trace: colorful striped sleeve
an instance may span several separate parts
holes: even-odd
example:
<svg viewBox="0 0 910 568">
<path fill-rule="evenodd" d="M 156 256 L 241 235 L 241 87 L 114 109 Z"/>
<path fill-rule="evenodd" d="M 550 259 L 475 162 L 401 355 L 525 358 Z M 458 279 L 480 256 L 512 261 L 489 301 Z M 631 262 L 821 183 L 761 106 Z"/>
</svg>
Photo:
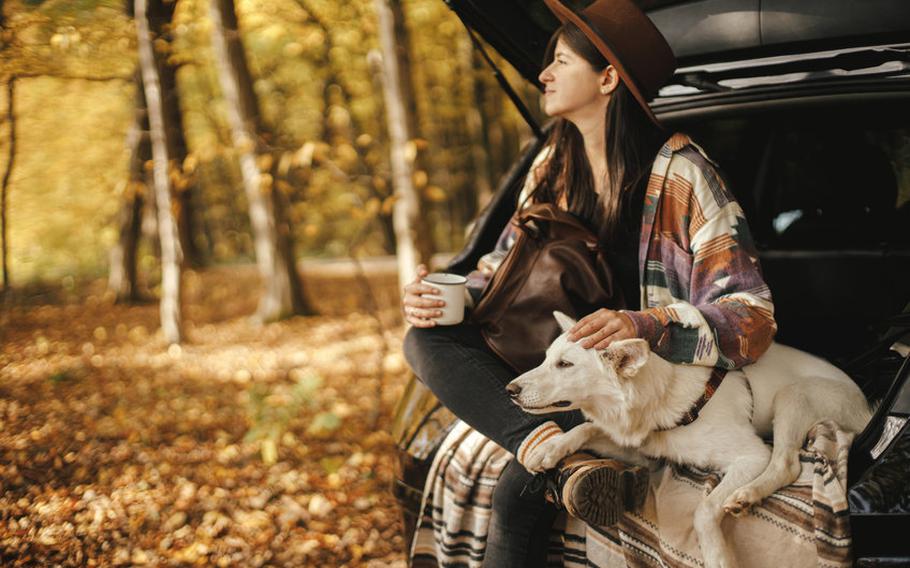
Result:
<svg viewBox="0 0 910 568">
<path fill-rule="evenodd" d="M 643 284 L 648 307 L 639 312 L 626 312 L 634 322 L 640 337 L 647 339 L 656 353 L 670 361 L 728 368 L 738 368 L 753 362 L 770 346 L 776 331 L 771 293 L 762 276 L 757 253 L 743 212 L 710 162 L 691 146 L 679 151 L 696 168 L 685 168 L 682 175 L 677 171 L 676 183 L 689 186 L 689 191 L 674 193 L 671 187 L 662 196 L 664 209 L 655 222 L 656 245 L 649 250 Z M 676 230 L 667 230 L 672 218 Z M 675 199 L 681 195 L 687 195 L 685 200 Z"/>
</svg>

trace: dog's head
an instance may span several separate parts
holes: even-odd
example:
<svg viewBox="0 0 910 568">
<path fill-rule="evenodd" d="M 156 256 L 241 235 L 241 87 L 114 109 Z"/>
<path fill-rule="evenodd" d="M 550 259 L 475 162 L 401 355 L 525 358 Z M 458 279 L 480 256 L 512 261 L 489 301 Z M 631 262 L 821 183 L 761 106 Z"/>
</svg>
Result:
<svg viewBox="0 0 910 568">
<path fill-rule="evenodd" d="M 555 311 L 554 315 L 563 331 L 547 349 L 545 361 L 540 365 L 516 378 L 505 387 L 515 403 L 531 414 L 543 414 L 579 408 L 583 410 L 597 406 L 619 404 L 626 400 L 631 389 L 631 381 L 648 360 L 651 353 L 647 341 L 640 339 L 618 340 L 605 349 L 583 348 L 578 343 L 567 340 L 568 332 L 577 322 L 560 311 Z"/>
</svg>

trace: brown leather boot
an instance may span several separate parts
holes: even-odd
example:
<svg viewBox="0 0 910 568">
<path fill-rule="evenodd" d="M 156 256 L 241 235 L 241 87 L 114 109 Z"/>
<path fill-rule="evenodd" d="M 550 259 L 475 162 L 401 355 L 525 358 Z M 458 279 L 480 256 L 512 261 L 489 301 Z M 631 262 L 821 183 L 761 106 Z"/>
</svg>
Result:
<svg viewBox="0 0 910 568">
<path fill-rule="evenodd" d="M 630 465 L 610 458 L 597 458 L 588 454 L 575 454 L 566 458 L 558 468 L 555 483 L 555 500 L 557 505 L 561 505 L 572 515 L 590 524 L 600 526 L 610 526 L 616 524 L 626 512 L 639 510 L 644 505 L 647 494 L 650 475 L 646 467 Z"/>
</svg>

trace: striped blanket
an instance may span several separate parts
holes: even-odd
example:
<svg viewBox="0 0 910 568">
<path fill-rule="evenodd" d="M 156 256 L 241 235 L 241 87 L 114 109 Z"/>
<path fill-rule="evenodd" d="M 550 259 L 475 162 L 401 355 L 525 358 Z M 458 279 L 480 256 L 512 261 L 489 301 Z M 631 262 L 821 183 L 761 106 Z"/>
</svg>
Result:
<svg viewBox="0 0 910 568">
<path fill-rule="evenodd" d="M 727 517 L 722 525 L 742 567 L 769 567 L 846 567 L 851 565 L 851 540 L 845 491 L 847 454 L 853 435 L 839 430 L 835 424 L 825 421 L 811 430 L 800 456 L 802 471 L 796 483 L 781 489 L 742 518 Z M 668 464 L 654 471 L 645 507 L 640 512 L 628 515 L 616 526 L 605 530 L 587 525 L 562 513 L 551 532 L 548 562 L 550 566 L 584 567 L 657 566 L 703 566 L 692 524 L 693 512 L 699 500 L 719 482 L 718 474 Z M 484 552 L 492 492 L 501 470 L 513 456 L 462 422 L 457 422 L 437 453 L 426 484 L 421 515 L 409 557 L 414 568 L 449 566 L 480 566 Z"/>
</svg>

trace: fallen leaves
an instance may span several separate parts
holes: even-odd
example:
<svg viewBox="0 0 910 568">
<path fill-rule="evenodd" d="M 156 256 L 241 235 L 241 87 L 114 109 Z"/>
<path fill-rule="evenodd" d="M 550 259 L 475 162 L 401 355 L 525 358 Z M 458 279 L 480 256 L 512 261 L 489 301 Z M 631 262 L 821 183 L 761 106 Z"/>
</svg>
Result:
<svg viewBox="0 0 910 568">
<path fill-rule="evenodd" d="M 390 437 L 384 431 L 390 408 L 400 393 L 404 375 L 400 354 L 386 356 L 386 385 L 377 401 L 376 354 L 381 345 L 371 318 L 361 315 L 297 318 L 253 329 L 245 317 L 256 308 L 247 291 L 257 289 L 255 271 L 235 268 L 194 274 L 198 282 L 186 301 L 194 314 L 185 344 L 168 348 L 157 330 L 157 306 L 113 306 L 96 284 L 79 303 L 13 308 L 0 353 L 0 565 L 44 565 L 369 566 L 405 565 L 398 510 L 389 492 L 394 462 Z M 378 430 L 366 419 L 382 403 Z M 389 341 L 401 343 L 398 326 Z"/>
</svg>

